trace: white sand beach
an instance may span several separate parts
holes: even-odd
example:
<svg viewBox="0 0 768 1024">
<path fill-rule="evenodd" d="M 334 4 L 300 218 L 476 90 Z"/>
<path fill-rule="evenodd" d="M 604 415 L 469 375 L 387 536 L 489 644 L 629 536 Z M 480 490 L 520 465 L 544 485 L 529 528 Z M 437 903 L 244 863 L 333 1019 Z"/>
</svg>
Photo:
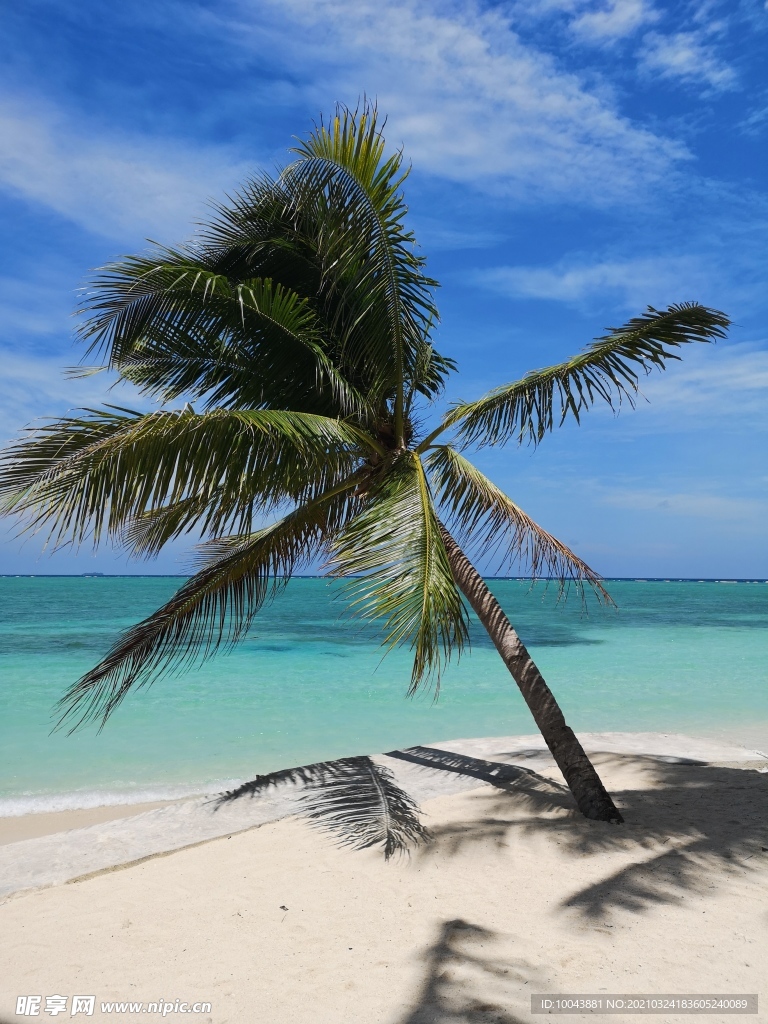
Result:
<svg viewBox="0 0 768 1024">
<path fill-rule="evenodd" d="M 0 1022 L 13 1021 L 18 995 L 95 995 L 94 1020 L 148 1020 L 152 1014 L 102 1012 L 105 1001 L 211 1003 L 211 1010 L 183 1018 L 201 1021 L 342 1024 L 448 1024 L 532 1022 L 531 993 L 760 994 L 760 1012 L 741 1019 L 768 1021 L 768 774 L 763 753 L 688 737 L 657 734 L 594 734 L 581 737 L 627 820 L 622 827 L 587 821 L 577 814 L 539 737 L 508 737 L 434 743 L 443 750 L 529 770 L 483 779 L 384 757 L 399 781 L 419 802 L 433 840 L 406 857 L 386 863 L 378 851 L 339 848 L 328 835 L 297 818 L 291 793 L 236 801 L 218 812 L 205 800 L 183 802 L 105 821 L 0 846 L 0 877 L 5 893 L 0 910 Z M 692 1020 L 691 1016 L 663 1012 L 653 1020 Z M 718 1013 L 692 1019 L 718 1021 Z"/>
</svg>

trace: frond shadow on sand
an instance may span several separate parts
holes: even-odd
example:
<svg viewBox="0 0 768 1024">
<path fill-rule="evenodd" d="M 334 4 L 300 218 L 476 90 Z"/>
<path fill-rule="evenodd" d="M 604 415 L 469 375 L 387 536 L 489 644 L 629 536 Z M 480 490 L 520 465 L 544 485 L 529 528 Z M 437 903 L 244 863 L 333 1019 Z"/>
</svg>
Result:
<svg viewBox="0 0 768 1024">
<path fill-rule="evenodd" d="M 548 808 L 535 791 L 522 794 L 531 812 L 521 815 L 520 792 L 513 806 L 502 786 L 477 796 L 473 818 L 432 827 L 432 841 L 424 856 L 438 850 L 452 857 L 473 846 L 512 846 L 518 837 L 533 833 L 551 837 L 566 855 L 580 858 L 608 852 L 628 852 L 632 860 L 605 877 L 573 894 L 563 905 L 588 918 L 602 918 L 611 910 L 622 909 L 635 913 L 647 911 L 656 905 L 678 903 L 688 894 L 712 893 L 719 877 L 747 874 L 768 866 L 768 778 L 754 770 L 712 765 L 680 759 L 606 753 L 592 756 L 624 816 L 626 824 L 619 826 L 582 819 L 565 800 L 556 814 L 557 798 L 553 795 Z"/>
<path fill-rule="evenodd" d="M 442 922 L 434 943 L 426 949 L 420 958 L 424 966 L 424 978 L 414 1004 L 397 1024 L 522 1024 L 523 1019 L 508 1009 L 520 1001 L 519 987 L 531 982 L 527 992 L 532 991 L 537 978 L 535 970 L 525 960 L 511 960 L 493 948 L 500 937 L 495 932 L 460 919 Z"/>
<path fill-rule="evenodd" d="M 405 788 L 414 780 L 412 771 L 405 782 L 396 778 L 390 768 L 364 755 L 286 769 L 259 776 L 212 800 L 214 810 L 243 798 L 257 798 L 283 786 L 292 794 L 296 813 L 332 836 L 339 845 L 360 849 L 376 846 L 382 847 L 385 858 L 409 852 L 412 847 L 430 842 L 430 833 L 422 823 L 416 797 Z M 572 802 L 568 789 L 523 767 L 488 761 L 435 748 L 418 746 L 384 755 L 432 773 L 458 775 L 487 783 L 542 811 L 568 807 Z"/>
<path fill-rule="evenodd" d="M 600 918 L 613 909 L 644 913 L 655 905 L 677 903 L 689 893 L 708 894 L 722 875 L 747 874 L 768 864 L 768 777 L 756 771 L 673 758 L 605 753 L 592 756 L 627 821 L 621 826 L 587 820 L 579 815 L 565 785 L 524 767 L 499 761 L 489 761 L 431 747 L 418 746 L 385 755 L 405 765 L 407 773 L 396 777 L 387 767 L 368 757 L 347 758 L 264 775 L 218 798 L 218 805 L 248 796 L 254 798 L 274 787 L 286 785 L 297 788 L 296 811 L 330 834 L 338 844 L 360 849 L 378 845 L 387 858 L 418 846 L 422 857 L 443 853 L 451 858 L 472 847 L 506 847 L 526 834 L 550 836 L 564 854 L 579 858 L 613 852 L 629 854 L 621 867 L 572 895 L 564 905 L 586 918 Z M 419 773 L 465 776 L 487 785 L 473 800 L 473 813 L 466 820 L 443 822 L 427 830 L 421 821 L 416 797 Z"/>
<path fill-rule="evenodd" d="M 418 806 L 408 793 L 397 784 L 391 771 L 368 756 L 359 756 L 318 763 L 263 775 L 228 792 L 221 794 L 214 803 L 214 809 L 244 797 L 254 798 L 280 786 L 288 786 L 298 791 L 295 803 L 296 812 L 308 820 L 310 824 L 330 834 L 338 845 L 361 849 L 378 846 L 382 849 L 385 859 L 407 852 L 410 847 L 429 838 L 429 833 L 421 822 Z"/>
<path fill-rule="evenodd" d="M 507 793 L 520 806 L 526 806 L 543 813 L 559 810 L 576 813 L 573 798 L 567 786 L 520 765 L 506 762 L 490 761 L 433 747 L 416 746 L 402 750 L 389 752 L 385 755 L 438 773 L 453 773 L 486 783 L 498 791 Z"/>
</svg>

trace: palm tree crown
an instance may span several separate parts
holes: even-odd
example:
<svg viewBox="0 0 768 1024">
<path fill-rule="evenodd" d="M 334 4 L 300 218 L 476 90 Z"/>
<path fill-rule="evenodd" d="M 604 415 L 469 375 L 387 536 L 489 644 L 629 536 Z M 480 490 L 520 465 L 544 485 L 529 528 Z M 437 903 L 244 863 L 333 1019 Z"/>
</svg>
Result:
<svg viewBox="0 0 768 1024">
<path fill-rule="evenodd" d="M 435 350 L 430 335 L 437 320 L 434 287 L 405 222 L 403 155 L 387 155 L 375 108 L 340 110 L 295 147 L 295 160 L 276 178 L 260 176 L 221 206 L 192 244 L 123 259 L 102 269 L 86 299 L 81 334 L 90 355 L 160 404 L 150 414 L 114 407 L 91 410 L 32 429 L 5 451 L 0 478 L 5 510 L 23 515 L 28 529 L 47 531 L 55 543 L 115 540 L 137 555 L 150 556 L 191 529 L 203 533 L 199 569 L 166 604 L 119 639 L 102 661 L 73 686 L 61 701 L 62 717 L 73 727 L 90 720 L 105 721 L 130 690 L 243 637 L 258 610 L 296 571 L 323 556 L 329 574 L 350 579 L 357 613 L 383 621 L 387 645 L 409 644 L 414 654 L 411 688 L 438 677 L 446 660 L 466 643 L 468 620 L 450 545 L 470 543 L 481 557 L 496 555 L 501 567 L 521 563 L 530 574 L 602 589 L 598 574 L 534 522 L 466 458 L 468 447 L 526 441 L 535 444 L 570 415 L 576 419 L 596 401 L 633 403 L 640 374 L 665 365 L 683 344 L 722 337 L 729 323 L 723 314 L 692 302 L 648 311 L 604 335 L 574 358 L 504 385 L 472 402 L 453 405 L 427 436 L 417 425 L 456 367 Z"/>
</svg>

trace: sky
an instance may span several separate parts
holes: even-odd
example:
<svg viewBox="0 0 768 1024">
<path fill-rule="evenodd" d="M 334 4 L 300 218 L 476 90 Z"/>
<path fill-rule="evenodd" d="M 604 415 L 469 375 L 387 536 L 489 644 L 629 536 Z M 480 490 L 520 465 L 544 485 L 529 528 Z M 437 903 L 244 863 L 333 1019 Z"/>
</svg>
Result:
<svg viewBox="0 0 768 1024">
<path fill-rule="evenodd" d="M 693 300 L 724 310 L 735 322 L 726 342 L 693 346 L 665 372 L 645 378 L 636 410 L 599 408 L 547 438 L 538 449 L 484 449 L 478 460 L 484 470 L 536 519 L 606 576 L 768 578 L 768 68 L 768 4 L 760 0 L 511 0 L 505 3 L 454 3 L 449 0 L 226 0 L 217 2 L 27 0 L 4 10 L 0 101 L 0 443 L 36 419 L 107 401 L 143 409 L 142 399 L 100 376 L 74 382 L 63 373 L 83 357 L 72 337 L 77 296 L 93 269 L 120 255 L 189 238 L 209 207 L 250 175 L 285 164 L 292 141 L 336 105 L 373 97 L 387 119 L 385 138 L 413 164 L 406 187 L 410 221 L 433 276 L 440 280 L 437 346 L 460 364 L 445 400 L 466 399 L 577 352 L 593 338 L 651 306 Z M 40 536 L 21 539 L 8 521 L 0 530 L 0 573 L 185 572 L 185 546 L 177 544 L 150 563 L 128 562 L 119 549 L 44 552 Z"/>
</svg>

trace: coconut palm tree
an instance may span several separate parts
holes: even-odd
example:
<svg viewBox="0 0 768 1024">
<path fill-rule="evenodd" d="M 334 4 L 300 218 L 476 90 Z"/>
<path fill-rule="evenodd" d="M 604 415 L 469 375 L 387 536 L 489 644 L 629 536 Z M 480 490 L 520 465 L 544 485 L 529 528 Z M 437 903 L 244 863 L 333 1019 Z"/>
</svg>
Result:
<svg viewBox="0 0 768 1024">
<path fill-rule="evenodd" d="M 375 108 L 354 111 L 341 109 L 296 146 L 295 160 L 276 177 L 259 176 L 216 210 L 192 243 L 175 249 L 161 248 L 104 267 L 87 293 L 80 335 L 100 367 L 114 371 L 160 405 L 148 414 L 109 405 L 35 427 L 5 451 L 0 479 L 6 511 L 20 515 L 29 530 L 45 530 L 55 544 L 118 541 L 138 556 L 152 556 L 170 541 L 194 530 L 203 536 L 197 571 L 166 604 L 119 638 L 103 660 L 68 690 L 60 705 L 62 720 L 74 728 L 95 719 L 103 725 L 128 692 L 242 639 L 260 608 L 298 571 L 322 557 L 328 574 L 348 579 L 356 613 L 383 622 L 386 647 L 408 644 L 414 653 L 410 691 L 434 681 L 468 640 L 468 603 L 492 639 L 519 688 L 581 811 L 590 819 L 623 820 L 530 655 L 464 549 L 477 558 L 498 555 L 499 569 L 521 565 L 530 576 L 552 578 L 610 601 L 596 572 L 541 527 L 467 459 L 468 448 L 526 442 L 536 445 L 569 416 L 576 420 L 597 401 L 634 403 L 640 374 L 663 368 L 683 344 L 723 337 L 729 321 L 722 313 L 694 303 L 651 309 L 601 337 L 569 361 L 530 373 L 471 402 L 454 403 L 429 432 L 420 427 L 456 366 L 433 348 L 434 287 L 405 222 L 403 155 L 387 155 Z"/>
</svg>

